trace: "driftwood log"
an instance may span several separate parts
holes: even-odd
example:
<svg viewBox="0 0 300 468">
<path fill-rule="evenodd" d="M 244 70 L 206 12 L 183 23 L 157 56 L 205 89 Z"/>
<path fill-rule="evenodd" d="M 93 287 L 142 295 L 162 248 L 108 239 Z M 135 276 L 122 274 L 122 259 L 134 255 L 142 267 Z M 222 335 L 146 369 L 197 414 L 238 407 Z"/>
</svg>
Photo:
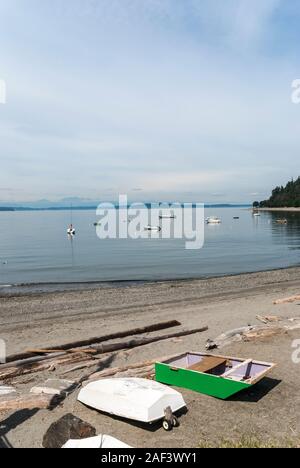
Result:
<svg viewBox="0 0 300 468">
<path fill-rule="evenodd" d="M 57 346 L 48 348 L 47 350 L 29 350 L 24 353 L 12 355 L 7 358 L 7 363 L 9 363 L 30 358 L 35 358 L 37 354 L 41 354 L 64 351 L 65 352 L 69 351 L 74 352 L 78 348 L 87 348 L 93 344 L 98 344 L 107 341 L 124 338 L 130 336 L 138 335 L 162 330 L 176 327 L 182 325 L 178 321 L 174 320 L 142 327 L 115 333 L 80 341 L 74 342 L 69 343 Z"/>
<path fill-rule="evenodd" d="M 127 372 L 131 372 L 137 370 L 148 370 L 151 366 L 154 370 L 154 365 L 158 362 L 165 362 L 177 357 L 179 355 L 175 355 L 162 357 L 160 358 L 134 364 L 121 367 L 118 367 L 107 369 L 91 374 L 88 378 L 83 384 L 84 385 L 94 380 L 99 380 L 97 379 L 105 378 L 114 377 L 115 375 Z"/>
<path fill-rule="evenodd" d="M 298 301 L 300 301 L 300 295 L 290 297 L 281 299 L 274 301 L 274 305 L 277 305 L 291 303 Z"/>
<path fill-rule="evenodd" d="M 34 359 L 34 363 L 27 360 L 21 361 L 0 366 L 0 380 L 12 379 L 21 375 L 25 375 L 55 368 L 58 366 L 86 361 L 93 358 L 94 356 L 89 358 L 86 354 L 79 353 L 70 354 L 64 353 L 59 356 L 50 355 L 46 357 L 42 357 L 39 361 L 36 361 L 38 358 L 30 358 L 30 361 Z M 114 353 L 121 350 L 134 348 L 157 342 L 163 341 L 174 338 L 187 336 L 203 332 L 208 330 L 208 327 L 203 327 L 201 328 L 186 330 L 182 330 L 176 333 L 152 337 L 146 338 L 136 338 L 128 341 L 111 344 L 94 345 L 90 348 L 97 350 L 97 354 L 101 355 L 110 353 Z"/>
<path fill-rule="evenodd" d="M 208 331 L 208 327 L 201 327 L 203 328 L 192 329 L 170 334 L 153 337 L 145 338 L 136 338 L 126 342 L 122 342 L 113 344 L 92 345 L 91 347 L 98 350 L 98 354 L 103 354 L 105 353 L 118 351 L 123 349 L 127 349 L 134 348 L 161 341 L 164 341 L 169 339 L 187 336 Z"/>
<path fill-rule="evenodd" d="M 60 358 L 44 360 L 34 363 L 15 366 L 12 362 L 9 367 L 5 367 L 4 369 L 0 369 L 0 380 L 6 381 L 6 380 L 26 375 L 48 370 L 55 370 L 59 366 L 63 366 L 63 365 L 81 362 L 88 359 L 81 354 L 73 355 L 61 356 Z"/>
<path fill-rule="evenodd" d="M 33 395 L 30 394 L 26 395 L 19 395 L 17 396 L 13 395 L 9 395 L 5 397 L 0 397 L 0 412 L 15 411 L 29 409 L 27 410 L 36 409 L 50 409 L 54 406 L 59 402 L 59 398 L 47 395 Z"/>
<path fill-rule="evenodd" d="M 105 363 L 107 359 L 107 357 L 103 358 L 102 356 L 102 359 L 98 360 L 95 360 L 84 362 L 81 363 L 76 366 L 75 366 L 64 371 L 61 375 L 63 375 L 63 376 L 74 372 L 92 367 L 96 367 L 97 366 L 99 367 Z M 109 354 L 108 357 L 109 358 L 113 359 L 118 353 L 114 354 Z"/>
</svg>

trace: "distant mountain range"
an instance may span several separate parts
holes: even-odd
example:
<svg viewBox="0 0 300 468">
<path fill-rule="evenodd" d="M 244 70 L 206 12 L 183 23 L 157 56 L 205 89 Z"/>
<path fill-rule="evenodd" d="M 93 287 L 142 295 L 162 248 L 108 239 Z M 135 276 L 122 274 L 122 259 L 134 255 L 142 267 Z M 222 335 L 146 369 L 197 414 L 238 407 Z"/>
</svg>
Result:
<svg viewBox="0 0 300 468">
<path fill-rule="evenodd" d="M 38 211 L 49 210 L 54 211 L 71 210 L 69 209 L 78 210 L 87 210 L 96 209 L 102 201 L 98 201 L 76 197 L 71 198 L 65 198 L 58 201 L 52 201 L 44 199 L 32 202 L 0 202 L 0 211 Z M 204 205 L 208 208 L 219 208 L 242 207 L 249 207 L 251 204 L 221 204 L 207 203 Z M 144 203 L 148 206 L 150 206 L 150 202 Z M 112 203 L 117 204 L 116 202 L 112 201 Z M 153 203 L 159 203 L 158 201 Z"/>
</svg>

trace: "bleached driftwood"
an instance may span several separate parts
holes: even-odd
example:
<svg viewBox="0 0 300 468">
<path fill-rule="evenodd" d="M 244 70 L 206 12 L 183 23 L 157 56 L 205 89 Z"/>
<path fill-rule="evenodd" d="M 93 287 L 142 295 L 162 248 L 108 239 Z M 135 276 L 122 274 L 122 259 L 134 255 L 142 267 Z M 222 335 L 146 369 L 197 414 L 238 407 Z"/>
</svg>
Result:
<svg viewBox="0 0 300 468">
<path fill-rule="evenodd" d="M 137 338 L 130 340 L 126 342 L 122 342 L 113 344 L 92 345 L 91 347 L 97 350 L 99 354 L 118 351 L 124 349 L 129 349 L 138 347 L 143 346 L 157 342 L 164 341 L 173 338 L 189 336 L 195 334 L 204 332 L 208 330 L 208 327 L 204 327 L 200 328 L 180 331 L 176 333 L 146 338 Z"/>
<path fill-rule="evenodd" d="M 65 364 L 81 362 L 88 360 L 88 356 L 79 352 L 76 354 L 68 354 L 64 353 L 53 360 L 53 355 L 47 356 L 46 361 L 44 356 L 40 361 L 28 364 L 28 360 L 20 361 L 17 363 L 10 363 L 10 368 L 9 365 L 0 366 L 0 380 L 5 380 L 19 376 L 39 372 L 43 370 L 52 369 Z M 202 328 L 187 330 L 182 330 L 176 333 L 146 338 L 138 338 L 128 341 L 111 344 L 95 345 L 91 347 L 96 350 L 98 355 L 102 354 L 113 353 L 117 351 L 139 347 L 149 344 L 166 340 L 177 337 L 181 337 L 203 332 L 208 330 L 208 327 L 202 327 Z"/>
<path fill-rule="evenodd" d="M 274 305 L 278 305 L 283 304 L 292 303 L 300 300 L 300 295 L 295 295 L 290 297 L 281 299 L 274 301 Z"/>
<path fill-rule="evenodd" d="M 0 397 L 0 412 L 15 411 L 29 409 L 27 410 L 36 409 L 50 409 L 60 400 L 52 395 L 35 395 L 30 394 L 26 395 L 19 395 L 15 396 L 13 395 L 9 395 L 6 397 Z"/>
<path fill-rule="evenodd" d="M 143 327 L 114 333 L 75 342 L 73 342 L 48 348 L 47 350 L 40 350 L 40 354 L 64 351 L 70 351 L 74 352 L 80 348 L 84 349 L 88 348 L 92 344 L 98 344 L 104 342 L 127 337 L 141 334 L 154 332 L 170 328 L 172 328 L 182 325 L 178 321 L 174 320 L 171 321 L 163 322 Z M 39 350 L 29 350 L 24 353 L 13 355 L 8 357 L 7 360 L 8 363 L 29 358 L 35 358 Z"/>
</svg>

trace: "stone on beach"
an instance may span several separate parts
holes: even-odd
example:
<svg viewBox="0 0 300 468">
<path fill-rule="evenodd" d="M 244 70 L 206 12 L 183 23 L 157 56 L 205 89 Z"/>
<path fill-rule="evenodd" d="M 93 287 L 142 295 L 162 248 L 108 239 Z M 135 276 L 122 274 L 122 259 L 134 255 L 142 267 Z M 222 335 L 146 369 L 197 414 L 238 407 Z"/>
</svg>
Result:
<svg viewBox="0 0 300 468">
<path fill-rule="evenodd" d="M 58 379 L 49 379 L 44 383 L 40 385 L 33 387 L 30 391 L 30 393 L 38 395 L 44 394 L 49 395 L 56 395 L 60 396 L 65 397 L 72 393 L 76 387 L 76 383 L 73 381 Z"/>
<path fill-rule="evenodd" d="M 46 433 L 43 440 L 43 447 L 48 449 L 52 449 L 61 448 L 70 440 L 79 440 L 97 436 L 96 435 L 96 429 L 92 426 L 71 414 L 67 414 L 56 422 L 52 424 Z"/>
</svg>

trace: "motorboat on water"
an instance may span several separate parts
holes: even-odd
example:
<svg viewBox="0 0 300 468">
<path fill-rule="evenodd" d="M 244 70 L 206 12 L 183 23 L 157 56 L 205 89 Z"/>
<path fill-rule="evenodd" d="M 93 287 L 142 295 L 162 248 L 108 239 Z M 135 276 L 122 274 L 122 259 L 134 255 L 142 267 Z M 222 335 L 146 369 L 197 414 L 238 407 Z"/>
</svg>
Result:
<svg viewBox="0 0 300 468">
<path fill-rule="evenodd" d="M 150 231 L 155 232 L 159 232 L 161 231 L 161 227 L 159 226 L 155 226 L 147 225 L 149 226 L 145 226 L 144 230 L 147 231 L 152 232 Z"/>
<path fill-rule="evenodd" d="M 166 214 L 162 215 L 161 216 L 160 214 L 159 219 L 176 219 L 176 216 L 171 214 L 168 215 Z"/>
<path fill-rule="evenodd" d="M 277 224 L 286 225 L 288 224 L 288 220 L 285 218 L 281 219 L 278 219 L 277 222 L 276 220 Z"/>
<path fill-rule="evenodd" d="M 209 224 L 221 224 L 221 222 L 222 222 L 220 218 L 211 216 L 212 217 L 208 217 L 206 220 L 206 223 Z"/>
</svg>

